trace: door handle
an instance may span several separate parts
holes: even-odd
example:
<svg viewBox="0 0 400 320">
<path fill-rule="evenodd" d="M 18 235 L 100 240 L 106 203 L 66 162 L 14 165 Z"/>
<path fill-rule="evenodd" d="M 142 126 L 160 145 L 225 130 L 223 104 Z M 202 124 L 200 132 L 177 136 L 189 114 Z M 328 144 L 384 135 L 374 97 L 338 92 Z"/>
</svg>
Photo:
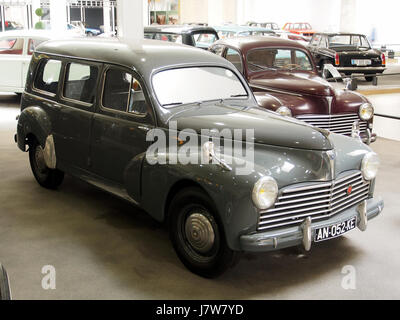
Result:
<svg viewBox="0 0 400 320">
<path fill-rule="evenodd" d="M 145 132 L 152 130 L 148 127 L 144 126 L 138 126 L 138 129 L 140 129 L 144 131 L 147 131 Z"/>
</svg>

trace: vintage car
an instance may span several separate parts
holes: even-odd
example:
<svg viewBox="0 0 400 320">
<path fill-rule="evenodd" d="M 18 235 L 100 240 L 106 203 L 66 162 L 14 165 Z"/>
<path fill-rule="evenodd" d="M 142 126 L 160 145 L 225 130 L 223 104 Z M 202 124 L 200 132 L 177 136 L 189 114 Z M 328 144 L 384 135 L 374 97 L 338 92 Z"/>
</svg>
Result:
<svg viewBox="0 0 400 320">
<path fill-rule="evenodd" d="M 286 23 L 282 29 L 289 32 L 301 35 L 305 37 L 306 37 L 309 41 L 315 32 L 309 23 Z"/>
<path fill-rule="evenodd" d="M 277 24 L 278 23 L 270 22 L 256 22 L 250 21 L 252 22 L 247 22 L 247 25 L 250 26 L 256 27 L 260 27 L 268 29 L 275 31 L 281 30 L 280 29 Z"/>
<path fill-rule="evenodd" d="M 150 39 L 159 40 L 183 44 L 199 48 L 206 49 L 214 42 L 219 39 L 217 32 L 211 27 L 195 25 L 196 26 L 186 25 L 182 26 L 176 25 L 160 25 L 158 26 L 149 26 L 144 28 L 144 35 L 146 39 Z"/>
<path fill-rule="evenodd" d="M 320 77 L 311 55 L 306 47 L 294 41 L 280 39 L 275 37 L 240 37 L 220 40 L 211 46 L 210 50 L 232 62 L 248 81 L 260 106 L 277 112 L 283 115 L 295 117 L 308 123 L 333 132 L 346 135 L 352 135 L 353 125 L 359 126 L 361 139 L 368 144 L 376 140 L 376 134 L 372 133 L 374 109 L 370 102 L 363 95 L 347 90 L 336 90 L 325 80 Z"/>
<path fill-rule="evenodd" d="M 219 36 L 221 39 L 233 37 L 250 36 L 256 36 L 254 35 L 263 36 L 274 36 L 277 34 L 272 30 L 268 29 L 259 27 L 245 26 L 241 26 L 229 24 L 227 25 L 219 26 L 215 26 L 214 28 L 217 32 Z"/>
<path fill-rule="evenodd" d="M 37 45 L 52 38 L 52 35 L 44 31 L 33 31 L 19 30 L 17 31 L 8 31 L 0 34 L 0 92 L 9 92 L 22 93 L 24 89 L 26 78 L 26 76 L 33 51 Z"/>
<path fill-rule="evenodd" d="M 7 31 L 18 30 L 22 30 L 24 28 L 21 24 L 14 21 L 6 21 L 8 20 L 4 21 L 4 30 L 2 30 L 3 26 L 2 22 L 0 20 L 0 31 Z"/>
<path fill-rule="evenodd" d="M 320 66 L 322 71 L 324 64 L 332 64 L 341 73 L 346 75 L 357 74 L 364 74 L 366 81 L 372 81 L 375 75 L 383 73 L 386 68 L 386 58 L 384 53 L 377 49 L 372 48 L 366 36 L 361 34 L 345 33 L 315 33 L 308 47 L 312 54 L 316 63 Z"/>
<path fill-rule="evenodd" d="M 72 175 L 140 207 L 158 221 L 167 221 L 172 243 L 181 261 L 192 271 L 204 277 L 215 277 L 231 266 L 240 252 L 260 252 L 301 245 L 309 251 L 312 243 L 330 239 L 356 228 L 365 230 L 369 221 L 381 212 L 384 204 L 382 199 L 374 197 L 374 186 L 379 164 L 379 157 L 358 139 L 338 135 L 259 107 L 245 79 L 229 61 L 209 52 L 191 47 L 152 40 L 133 42 L 92 38 L 73 41 L 49 41 L 37 48 L 31 62 L 25 91 L 23 95 L 15 139 L 21 151 L 28 151 L 33 175 L 41 186 L 54 190 L 61 184 L 65 173 Z"/>
<path fill-rule="evenodd" d="M 0 262 L 0 300 L 11 300 L 11 291 L 10 289 L 8 276 L 6 271 Z"/>
</svg>

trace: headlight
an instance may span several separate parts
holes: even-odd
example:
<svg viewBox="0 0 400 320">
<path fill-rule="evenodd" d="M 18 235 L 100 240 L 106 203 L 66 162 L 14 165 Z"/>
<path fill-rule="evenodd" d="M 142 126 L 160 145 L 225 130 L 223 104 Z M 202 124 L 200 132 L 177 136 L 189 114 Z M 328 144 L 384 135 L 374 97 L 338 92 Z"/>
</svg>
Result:
<svg viewBox="0 0 400 320">
<path fill-rule="evenodd" d="M 255 184 L 253 189 L 252 196 L 253 201 L 257 208 L 264 210 L 270 208 L 275 202 L 276 198 L 278 194 L 278 186 L 276 182 L 271 176 L 266 176 L 259 179 Z"/>
<path fill-rule="evenodd" d="M 292 116 L 292 112 L 291 111 L 288 107 L 284 106 L 279 107 L 276 111 L 278 113 L 283 116 L 287 116 L 290 117 Z"/>
<path fill-rule="evenodd" d="M 374 110 L 373 106 L 369 103 L 365 103 L 361 105 L 359 111 L 360 118 L 365 121 L 366 121 L 370 120 L 373 116 L 374 114 Z"/>
<path fill-rule="evenodd" d="M 380 163 L 380 162 L 379 158 L 377 154 L 373 152 L 368 152 L 364 157 L 362 161 L 361 168 L 362 173 L 365 180 L 371 180 L 375 178 L 377 174 Z"/>
</svg>

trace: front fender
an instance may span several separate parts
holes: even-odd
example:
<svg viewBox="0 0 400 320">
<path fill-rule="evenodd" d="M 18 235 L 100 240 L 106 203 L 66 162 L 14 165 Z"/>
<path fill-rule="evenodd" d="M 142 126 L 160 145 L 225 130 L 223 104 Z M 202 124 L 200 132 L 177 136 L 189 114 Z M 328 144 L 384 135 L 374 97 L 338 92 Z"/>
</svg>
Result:
<svg viewBox="0 0 400 320">
<path fill-rule="evenodd" d="M 21 113 L 18 120 L 17 129 L 17 142 L 18 146 L 22 151 L 26 151 L 26 146 L 27 142 L 26 139 L 29 134 L 33 134 L 41 145 L 44 147 L 45 146 L 46 138 L 50 135 L 52 131 L 52 127 L 50 119 L 45 111 L 41 108 L 37 106 L 32 106 L 24 109 Z"/>
</svg>

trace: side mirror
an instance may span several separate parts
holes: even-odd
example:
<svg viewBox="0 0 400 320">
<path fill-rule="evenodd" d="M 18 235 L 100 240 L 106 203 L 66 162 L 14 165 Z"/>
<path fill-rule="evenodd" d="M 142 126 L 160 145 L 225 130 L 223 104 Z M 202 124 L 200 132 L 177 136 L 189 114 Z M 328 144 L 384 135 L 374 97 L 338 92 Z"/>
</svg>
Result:
<svg viewBox="0 0 400 320">
<path fill-rule="evenodd" d="M 0 300 L 11 300 L 11 292 L 8 278 L 7 273 L 3 266 L 0 263 Z"/>
</svg>

